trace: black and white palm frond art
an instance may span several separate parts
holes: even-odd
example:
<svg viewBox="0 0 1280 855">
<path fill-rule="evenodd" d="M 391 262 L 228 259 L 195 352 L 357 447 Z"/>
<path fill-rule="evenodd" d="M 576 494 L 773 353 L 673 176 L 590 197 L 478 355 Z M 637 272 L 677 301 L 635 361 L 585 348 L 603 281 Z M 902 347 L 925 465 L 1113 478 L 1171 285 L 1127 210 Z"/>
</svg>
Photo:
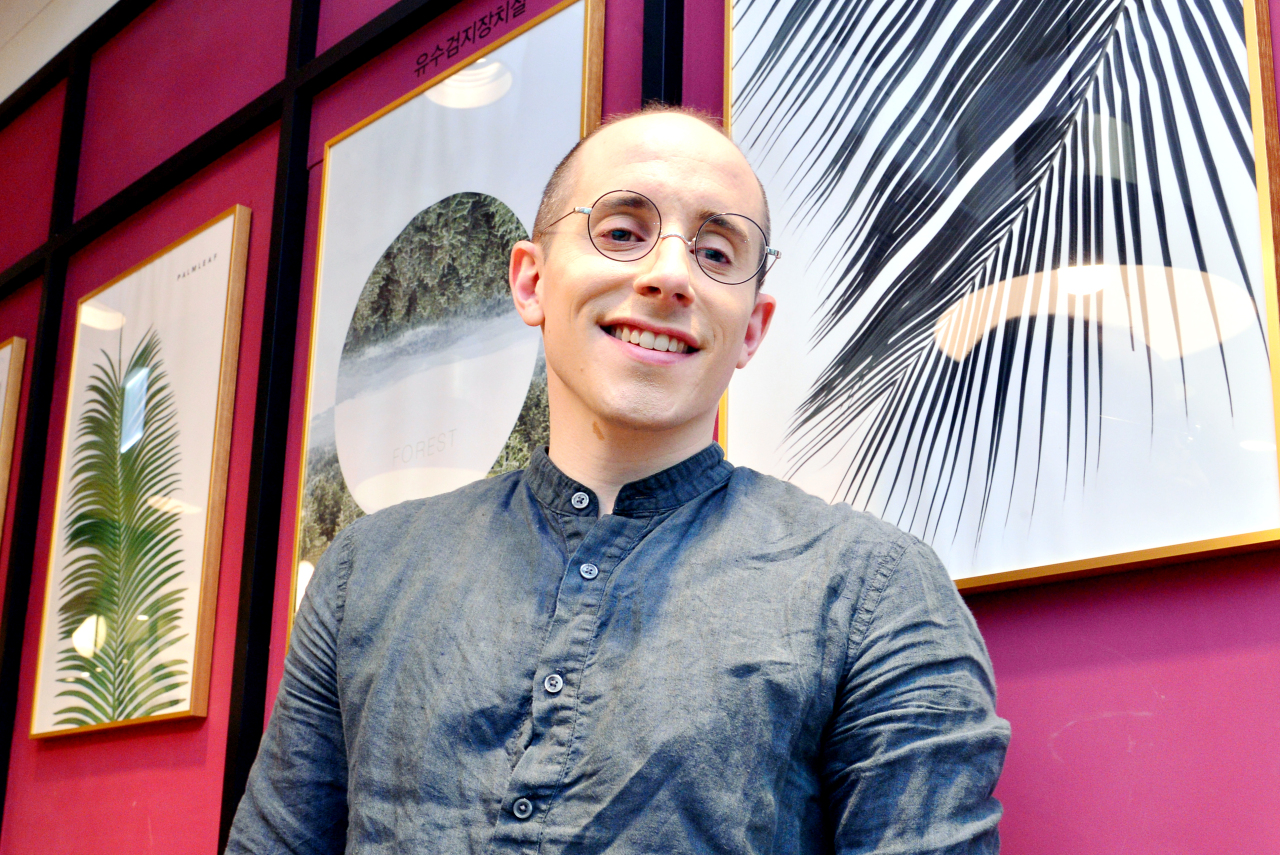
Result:
<svg viewBox="0 0 1280 855">
<path fill-rule="evenodd" d="M 787 261 L 769 278 L 782 312 L 761 377 L 734 382 L 731 451 L 736 458 L 878 514 L 932 543 L 961 577 L 1277 527 L 1280 516 L 1268 339 L 1270 293 L 1263 272 L 1245 13 L 1240 4 L 1218 0 L 790 0 L 738 0 L 734 7 L 733 131 L 770 192 Z M 770 427 L 768 411 L 786 410 Z"/>
</svg>

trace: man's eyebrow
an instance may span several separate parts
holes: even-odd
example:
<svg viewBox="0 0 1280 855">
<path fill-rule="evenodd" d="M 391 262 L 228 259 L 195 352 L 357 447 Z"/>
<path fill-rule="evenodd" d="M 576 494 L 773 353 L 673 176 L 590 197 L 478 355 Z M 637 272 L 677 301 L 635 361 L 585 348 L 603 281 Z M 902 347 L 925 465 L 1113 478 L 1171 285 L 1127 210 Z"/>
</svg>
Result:
<svg viewBox="0 0 1280 855">
<path fill-rule="evenodd" d="M 615 193 L 610 196 L 609 200 L 610 206 L 630 208 L 639 207 L 648 207 L 651 203 L 644 197 L 638 194 L 625 195 L 621 193 Z"/>
<path fill-rule="evenodd" d="M 724 218 L 723 215 L 730 212 L 702 210 L 697 216 L 698 221 L 705 223 L 709 221 L 727 231 L 733 232 L 736 236 L 745 240 L 747 236 L 746 232 L 731 219 Z"/>
</svg>

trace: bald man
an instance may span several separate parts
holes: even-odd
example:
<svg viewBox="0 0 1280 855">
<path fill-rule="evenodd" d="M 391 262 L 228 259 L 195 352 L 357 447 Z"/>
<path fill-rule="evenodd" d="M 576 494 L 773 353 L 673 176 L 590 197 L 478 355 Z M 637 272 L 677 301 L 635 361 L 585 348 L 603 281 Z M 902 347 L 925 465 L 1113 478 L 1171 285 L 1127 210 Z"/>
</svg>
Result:
<svg viewBox="0 0 1280 855">
<path fill-rule="evenodd" d="M 767 204 L 760 184 L 738 149 L 713 123 L 687 111 L 660 108 L 610 122 L 570 151 L 547 185 L 532 237 L 512 248 L 509 284 L 518 313 L 544 333 L 551 443 L 526 469 L 365 517 L 342 532 L 319 565 L 299 611 L 277 702 L 232 833 L 229 852 L 354 853 L 996 853 L 1001 806 L 992 796 L 1008 742 L 1008 726 L 995 714 L 991 665 L 972 618 L 929 547 L 845 505 L 830 506 L 781 481 L 727 463 L 711 438 L 720 395 L 765 339 L 776 301 L 760 287 L 772 259 Z"/>
</svg>

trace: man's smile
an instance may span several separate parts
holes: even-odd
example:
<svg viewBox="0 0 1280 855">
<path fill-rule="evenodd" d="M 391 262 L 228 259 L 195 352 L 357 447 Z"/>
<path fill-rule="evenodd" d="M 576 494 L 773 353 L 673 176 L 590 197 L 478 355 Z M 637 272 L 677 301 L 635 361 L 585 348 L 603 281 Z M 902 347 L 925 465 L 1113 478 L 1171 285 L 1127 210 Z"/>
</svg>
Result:
<svg viewBox="0 0 1280 855">
<path fill-rule="evenodd" d="M 647 350 L 680 354 L 695 352 L 699 349 L 684 338 L 685 334 L 673 330 L 649 328 L 633 321 L 628 321 L 602 325 L 602 329 L 615 338 Z"/>
</svg>

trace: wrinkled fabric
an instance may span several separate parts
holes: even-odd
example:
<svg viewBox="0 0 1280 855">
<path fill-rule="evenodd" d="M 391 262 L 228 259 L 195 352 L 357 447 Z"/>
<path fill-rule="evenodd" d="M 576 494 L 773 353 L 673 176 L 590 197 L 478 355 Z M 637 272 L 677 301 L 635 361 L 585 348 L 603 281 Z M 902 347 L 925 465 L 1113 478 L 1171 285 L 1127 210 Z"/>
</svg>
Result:
<svg viewBox="0 0 1280 855">
<path fill-rule="evenodd" d="M 355 853 L 994 853 L 1001 805 L 992 796 L 1007 746 L 1009 726 L 995 714 L 991 665 L 973 619 L 932 551 L 915 539 L 845 505 L 830 506 L 781 481 L 726 463 L 715 445 L 676 466 L 623 488 L 612 514 L 600 517 L 596 496 L 538 453 L 529 469 L 381 511 L 344 529 L 319 564 L 297 616 L 279 695 L 233 827 L 229 853 Z"/>
</svg>

